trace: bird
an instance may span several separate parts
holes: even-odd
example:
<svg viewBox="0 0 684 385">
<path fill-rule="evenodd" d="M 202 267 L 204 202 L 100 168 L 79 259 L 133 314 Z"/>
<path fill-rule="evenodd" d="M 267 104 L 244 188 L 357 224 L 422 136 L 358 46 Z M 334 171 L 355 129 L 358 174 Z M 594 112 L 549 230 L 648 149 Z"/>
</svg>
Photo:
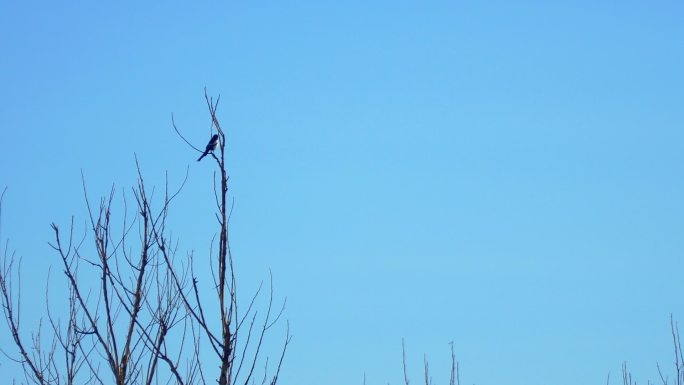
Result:
<svg viewBox="0 0 684 385">
<path fill-rule="evenodd" d="M 201 161 L 208 153 L 213 152 L 216 148 L 218 144 L 219 140 L 219 135 L 215 134 L 216 135 L 213 135 L 209 142 L 206 146 L 206 148 L 203 154 L 199 157 L 197 161 Z"/>
</svg>

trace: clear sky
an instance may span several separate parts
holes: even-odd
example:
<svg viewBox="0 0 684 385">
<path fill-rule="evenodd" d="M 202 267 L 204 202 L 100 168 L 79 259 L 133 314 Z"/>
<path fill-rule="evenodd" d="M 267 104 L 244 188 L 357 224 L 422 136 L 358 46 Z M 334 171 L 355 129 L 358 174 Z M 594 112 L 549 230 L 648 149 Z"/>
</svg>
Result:
<svg viewBox="0 0 684 385">
<path fill-rule="evenodd" d="M 205 253 L 214 230 L 210 162 L 202 162 L 172 133 L 170 115 L 198 147 L 209 139 L 209 124 L 202 87 L 221 97 L 219 116 L 228 132 L 232 194 L 236 201 L 230 237 L 244 291 L 256 287 L 272 268 L 277 296 L 288 299 L 287 315 L 294 337 L 282 375 L 282 384 L 362 384 L 401 383 L 401 338 L 406 340 L 412 384 L 420 383 L 423 353 L 431 360 L 437 384 L 448 382 L 449 343 L 453 340 L 464 383 L 481 385 L 580 384 L 603 383 L 609 371 L 617 384 L 621 362 L 627 361 L 639 382 L 657 379 L 656 361 L 671 373 L 670 313 L 684 323 L 684 150 L 684 4 L 680 1 L 299 1 L 159 3 L 141 2 L 0 2 L 0 185 L 8 186 L 1 234 L 24 259 L 24 298 L 42 299 L 48 267 L 59 261 L 48 245 L 52 220 L 66 227 L 71 216 L 86 220 L 79 176 L 82 169 L 94 198 L 107 194 L 112 183 L 125 192 L 135 183 L 134 152 L 138 155 L 148 182 L 161 188 L 167 170 L 172 184 L 180 182 L 189 164 L 189 182 L 170 215 L 182 249 Z M 1 373 L 18 373 L 10 361 L 1 357 Z M 26 319 L 37 316 L 41 306 L 25 306 Z M 7 332 L 1 332 L 0 343 L 7 348 Z"/>
</svg>

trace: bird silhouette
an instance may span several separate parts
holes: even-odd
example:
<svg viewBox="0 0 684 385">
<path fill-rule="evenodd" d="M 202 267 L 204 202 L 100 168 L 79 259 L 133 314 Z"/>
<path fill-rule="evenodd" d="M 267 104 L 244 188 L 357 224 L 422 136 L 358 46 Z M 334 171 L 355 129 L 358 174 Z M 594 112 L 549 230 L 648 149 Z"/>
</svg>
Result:
<svg viewBox="0 0 684 385">
<path fill-rule="evenodd" d="M 208 153 L 213 152 L 216 148 L 218 144 L 219 140 L 219 136 L 217 134 L 213 135 L 209 142 L 206 146 L 204 153 L 199 157 L 197 161 L 201 161 Z"/>
</svg>

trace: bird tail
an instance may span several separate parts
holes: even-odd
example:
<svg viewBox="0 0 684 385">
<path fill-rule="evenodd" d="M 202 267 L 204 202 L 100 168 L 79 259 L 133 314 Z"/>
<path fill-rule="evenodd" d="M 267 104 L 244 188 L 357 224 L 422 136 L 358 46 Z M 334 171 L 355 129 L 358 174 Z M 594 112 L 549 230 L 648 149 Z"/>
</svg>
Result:
<svg viewBox="0 0 684 385">
<path fill-rule="evenodd" d="M 198 162 L 202 160 L 202 159 L 209 153 L 205 151 L 197 160 Z"/>
</svg>

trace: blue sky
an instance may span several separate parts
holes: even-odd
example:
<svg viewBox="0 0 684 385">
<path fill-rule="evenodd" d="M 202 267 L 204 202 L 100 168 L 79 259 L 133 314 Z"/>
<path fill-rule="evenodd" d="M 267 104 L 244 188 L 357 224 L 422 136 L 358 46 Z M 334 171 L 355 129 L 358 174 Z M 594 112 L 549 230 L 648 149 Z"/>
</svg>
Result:
<svg viewBox="0 0 684 385">
<path fill-rule="evenodd" d="M 140 160 L 148 182 L 161 188 L 166 170 L 172 183 L 180 183 L 189 164 L 189 180 L 171 216 L 183 249 L 204 253 L 213 234 L 211 166 L 185 147 L 171 130 L 170 115 L 198 147 L 210 138 L 202 87 L 221 97 L 219 115 L 228 133 L 232 192 L 236 205 L 230 239 L 245 291 L 273 271 L 277 295 L 288 298 L 287 314 L 294 336 L 281 381 L 285 384 L 361 384 L 365 372 L 368 384 L 401 383 L 401 338 L 406 338 L 412 383 L 420 382 L 423 352 L 433 363 L 435 381 L 447 384 L 448 343 L 453 340 L 465 384 L 551 384 L 604 383 L 609 371 L 616 382 L 625 359 L 640 382 L 657 379 L 656 362 L 670 369 L 672 358 L 668 315 L 684 321 L 681 303 L 684 231 L 684 5 L 675 1 L 635 2 L 276 1 L 101 5 L 91 2 L 60 4 L 27 1 L 0 3 L 0 185 L 7 185 L 2 234 L 24 259 L 26 298 L 44 295 L 44 274 L 59 261 L 47 245 L 52 221 L 66 225 L 73 214 L 81 222 L 86 219 L 79 177 L 82 169 L 93 197 L 107 194 L 112 183 L 125 192 L 135 183 L 134 152 Z M 2 357 L 2 373 L 15 369 Z M 25 309 L 27 319 L 38 316 L 34 309 Z"/>
</svg>

